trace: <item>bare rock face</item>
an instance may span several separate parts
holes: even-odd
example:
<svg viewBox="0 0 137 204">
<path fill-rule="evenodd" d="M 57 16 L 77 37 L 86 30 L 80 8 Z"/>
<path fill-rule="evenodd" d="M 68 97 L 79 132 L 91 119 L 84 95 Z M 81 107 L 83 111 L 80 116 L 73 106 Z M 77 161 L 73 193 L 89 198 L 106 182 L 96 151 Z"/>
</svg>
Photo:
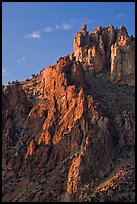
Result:
<svg viewBox="0 0 137 204">
<path fill-rule="evenodd" d="M 2 138 L 3 138 L 2 151 L 3 156 L 2 159 L 3 159 L 2 166 L 3 170 L 6 170 L 7 168 L 11 170 L 13 170 L 11 163 L 14 159 L 13 155 L 15 154 L 15 150 L 14 148 L 19 140 L 20 139 L 20 135 L 22 128 L 23 121 L 25 120 L 30 110 L 30 104 L 24 91 L 20 85 L 13 84 L 13 85 L 6 86 L 3 90 L 2 101 L 2 110 L 3 124 L 2 122 L 3 127 Z"/>
<path fill-rule="evenodd" d="M 124 83 L 131 85 L 135 85 L 135 42 L 125 36 L 122 35 L 119 40 L 115 44 L 111 46 L 111 74 L 110 72 L 111 79 L 115 81 L 116 82 L 121 81 Z"/>
<path fill-rule="evenodd" d="M 73 47 L 74 51 L 74 55 L 76 59 L 76 61 L 80 61 L 81 62 L 85 60 L 86 62 L 87 54 L 88 46 L 90 39 L 88 31 L 87 33 L 87 28 L 86 24 L 83 24 L 81 31 L 77 33 L 74 39 L 74 45 Z"/>
<path fill-rule="evenodd" d="M 121 24 L 120 29 L 117 29 L 117 37 L 116 42 L 117 42 L 122 39 L 120 38 L 124 38 L 123 37 L 127 38 L 128 34 L 127 29 L 122 25 Z"/>
<path fill-rule="evenodd" d="M 134 39 L 133 39 L 129 36 L 127 31 L 125 27 L 121 25 L 120 29 L 116 29 L 111 25 L 105 28 L 103 28 L 100 26 L 97 28 L 89 35 L 86 30 L 86 24 L 84 28 L 84 30 L 82 26 L 82 30 L 76 34 L 74 41 L 74 55 L 76 59 L 76 61 L 80 61 L 83 65 L 84 69 L 90 73 L 94 73 L 97 74 L 102 72 L 107 71 L 110 76 L 110 80 L 111 80 L 116 83 L 119 81 L 130 85 L 134 85 L 135 81 L 134 75 L 135 71 L 134 66 L 135 68 L 135 44 Z"/>
<path fill-rule="evenodd" d="M 76 34 L 74 42 L 74 54 L 62 57 L 54 65 L 44 69 L 36 76 L 29 80 L 23 81 L 18 84 L 11 84 L 7 86 L 3 86 L 2 93 L 2 102 L 3 106 L 2 115 L 2 159 L 3 193 L 3 202 L 62 202 L 66 201 L 71 202 L 78 201 L 83 202 L 108 200 L 115 201 L 134 201 L 134 158 L 133 160 L 135 140 L 134 91 L 133 86 L 128 86 L 114 84 L 109 80 L 97 76 L 104 71 L 109 72 L 111 79 L 115 81 L 121 80 L 125 83 L 131 84 L 134 74 L 132 60 L 130 54 L 134 46 L 134 41 L 128 36 L 125 28 L 121 27 L 117 32 L 112 25 L 106 28 L 98 27 L 89 35 L 85 24 L 83 24 L 80 32 Z M 111 67 L 107 70 L 106 60 L 111 59 Z M 91 70 L 96 75 L 90 75 Z M 90 76 L 88 81 L 87 79 L 88 73 Z M 121 189 L 125 188 L 124 193 Z M 118 78 L 121 72 L 121 78 Z M 117 62 L 121 61 L 121 65 Z M 126 61 L 127 58 L 131 60 Z"/>
<path fill-rule="evenodd" d="M 92 46 L 92 47 L 88 49 L 88 63 L 89 69 L 94 71 L 94 73 L 99 73 L 103 70 L 105 61 L 105 54 L 103 49 L 101 49 L 101 52 L 96 46 Z"/>
<path fill-rule="evenodd" d="M 78 186 L 89 179 L 90 171 L 94 180 L 95 176 L 99 176 L 99 171 L 95 171 L 95 168 L 98 168 L 106 173 L 109 171 L 111 162 L 111 136 L 108 130 L 108 118 L 103 116 L 103 109 L 100 104 L 97 109 L 98 104 L 94 103 L 92 96 L 86 94 L 87 85 L 85 76 L 85 72 L 80 63 L 81 62 L 73 62 L 67 57 L 65 57 L 60 59 L 54 67 L 45 69 L 41 74 L 41 79 L 45 81 L 43 89 L 43 97 L 42 101 L 35 105 L 29 113 L 27 112 L 27 118 L 19 125 L 26 127 L 18 134 L 20 135 L 18 141 L 12 151 L 12 156 L 6 164 L 4 169 L 6 169 L 17 176 L 23 176 L 28 175 L 30 179 L 39 177 L 41 179 L 43 175 L 53 170 L 55 166 L 59 166 L 66 159 L 69 165 L 65 167 L 69 174 L 62 176 L 66 183 L 60 186 L 63 194 L 63 192 L 68 195 L 70 199 L 72 194 L 77 192 Z M 12 121 L 8 121 L 8 126 L 4 126 L 4 130 L 14 129 Z M 18 99 L 18 92 L 9 97 L 9 104 L 13 101 L 13 96 Z M 95 157 L 92 156 L 92 152 L 96 152 L 98 147 L 100 150 L 98 153 L 98 162 Z M 23 118 L 23 114 L 19 115 L 16 113 L 17 118 L 20 122 L 21 120 L 20 115 Z M 27 98 L 24 94 L 24 100 L 18 102 L 18 106 Z M 42 201 L 50 199 L 46 194 Z M 101 159 L 101 154 L 105 154 L 104 160 Z M 86 171 L 87 177 L 82 174 Z M 62 175 L 59 172 L 59 179 Z M 104 142 L 108 143 L 104 147 Z M 4 141 L 8 142 L 5 137 Z M 14 135 L 14 132 L 9 134 Z M 98 138 L 95 137 L 97 133 Z M 66 189 L 63 188 L 65 184 Z M 56 193 L 53 198 L 55 199 Z M 11 144 L 10 146 L 10 152 L 11 150 Z M 50 186 L 50 179 L 49 181 L 48 180 Z M 53 187 L 56 189 L 57 186 Z"/>
</svg>

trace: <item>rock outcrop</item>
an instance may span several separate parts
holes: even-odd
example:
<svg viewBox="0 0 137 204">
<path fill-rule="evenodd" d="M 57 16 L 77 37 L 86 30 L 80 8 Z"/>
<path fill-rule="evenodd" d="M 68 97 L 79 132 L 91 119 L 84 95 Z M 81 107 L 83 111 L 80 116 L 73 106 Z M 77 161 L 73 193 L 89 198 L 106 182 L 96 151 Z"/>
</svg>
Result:
<svg viewBox="0 0 137 204">
<path fill-rule="evenodd" d="M 133 41 L 129 38 L 126 36 L 121 35 L 121 38 L 115 44 L 111 46 L 111 67 L 110 74 L 111 80 L 116 81 L 114 82 L 122 81 L 122 82 L 130 85 L 134 85 L 135 83 L 135 68 L 134 70 L 135 64 L 135 41 Z"/>
<path fill-rule="evenodd" d="M 128 78 L 129 74 L 134 76 L 133 62 L 123 62 L 122 60 L 127 58 L 132 52 L 132 45 L 134 48 L 134 40 L 127 36 L 127 32 L 123 26 L 119 30 L 115 30 L 112 25 L 107 28 L 97 27 L 90 36 L 84 23 L 82 29 L 75 37 L 74 48 L 74 54 L 62 57 L 54 65 L 42 70 L 39 74 L 31 79 L 3 87 L 2 94 L 2 141 L 2 163 L 3 185 L 3 202 L 7 201 L 14 202 L 38 202 L 91 201 L 96 201 L 103 199 L 114 201 L 116 200 L 123 201 L 134 201 L 134 153 L 135 137 L 134 94 L 134 87 L 122 84 L 114 84 L 106 78 L 98 76 L 99 73 L 106 72 L 110 72 L 111 80 L 117 81 L 120 80 L 124 83 L 133 84 L 133 78 Z M 120 193 L 125 181 L 129 184 L 125 188 L 124 198 L 118 194 Z M 125 49 L 129 51 L 117 55 L 119 49 Z M 106 69 L 108 59 L 109 59 L 112 66 Z M 116 63 L 120 59 L 123 64 L 120 65 Z M 117 75 L 122 71 L 121 80 Z M 124 63 L 128 66 L 124 69 Z M 129 191 L 132 185 L 133 191 Z M 91 70 L 95 75 L 90 74 Z M 103 186 L 101 191 L 101 182 Z"/>
<path fill-rule="evenodd" d="M 97 74 L 104 71 L 107 71 L 110 76 L 110 78 L 113 82 L 117 83 L 119 81 L 130 85 L 134 85 L 135 81 L 135 77 L 134 79 L 135 74 L 134 70 L 135 64 L 135 43 L 134 38 L 130 37 L 125 27 L 121 25 L 120 29 L 115 28 L 111 25 L 106 28 L 103 28 L 100 26 L 97 28 L 89 35 L 86 25 L 84 24 L 81 31 L 77 33 L 74 39 L 74 55 L 76 59 L 76 61 L 80 61 L 83 65 L 86 71 Z"/>
</svg>

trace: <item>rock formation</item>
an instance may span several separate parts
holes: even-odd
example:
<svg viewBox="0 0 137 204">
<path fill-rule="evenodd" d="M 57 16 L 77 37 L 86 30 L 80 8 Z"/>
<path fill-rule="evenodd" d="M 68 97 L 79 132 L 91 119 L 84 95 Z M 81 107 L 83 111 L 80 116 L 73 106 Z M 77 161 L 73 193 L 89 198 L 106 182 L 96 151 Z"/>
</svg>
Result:
<svg viewBox="0 0 137 204">
<path fill-rule="evenodd" d="M 3 86 L 2 93 L 2 150 L 3 202 L 50 202 L 79 201 L 83 202 L 92 201 L 134 201 L 134 153 L 135 137 L 134 94 L 134 75 L 134 63 L 133 59 L 130 55 L 134 56 L 134 39 L 128 36 L 126 29 L 122 26 L 119 30 L 115 30 L 112 25 L 106 28 L 98 27 L 89 35 L 86 25 L 84 23 L 80 32 L 76 34 L 74 42 L 74 53 L 59 59 L 56 64 L 44 69 L 36 76 L 31 79 L 20 82 L 16 84 L 13 83 L 7 86 Z M 123 84 L 113 83 L 121 80 Z"/>
<path fill-rule="evenodd" d="M 116 83 L 120 81 L 127 84 L 134 85 L 135 81 L 135 77 L 134 79 L 135 74 L 134 70 L 135 64 L 135 42 L 133 38 L 129 36 L 127 31 L 125 27 L 121 25 L 120 29 L 116 29 L 111 25 L 106 28 L 103 28 L 100 26 L 97 28 L 89 35 L 86 25 L 84 25 L 81 31 L 76 34 L 74 41 L 74 55 L 76 59 L 76 61 L 80 61 L 87 72 L 88 71 L 97 74 L 103 71 L 107 71 L 110 76 L 111 80 Z"/>
<path fill-rule="evenodd" d="M 133 85 L 135 82 L 135 68 L 134 70 L 135 64 L 135 41 L 133 41 L 129 38 L 126 36 L 121 35 L 121 36 L 117 41 L 117 43 L 113 44 L 111 47 L 111 71 L 110 69 L 111 74 L 110 75 L 112 80 L 113 80 L 116 82 L 120 81 L 120 80 L 127 84 Z"/>
</svg>

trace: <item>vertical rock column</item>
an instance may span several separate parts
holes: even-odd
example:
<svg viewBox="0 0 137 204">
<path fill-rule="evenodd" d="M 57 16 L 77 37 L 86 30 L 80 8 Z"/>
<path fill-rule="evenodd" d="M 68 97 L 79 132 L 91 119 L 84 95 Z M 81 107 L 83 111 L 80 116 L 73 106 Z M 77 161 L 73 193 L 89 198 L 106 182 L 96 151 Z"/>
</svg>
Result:
<svg viewBox="0 0 137 204">
<path fill-rule="evenodd" d="M 130 85 L 134 85 L 135 83 L 135 41 L 130 38 L 132 37 L 129 37 L 125 27 L 121 26 L 119 30 L 117 32 L 117 37 L 116 42 L 115 44 L 111 46 L 111 67 L 110 74 L 111 80 L 115 82 L 116 83 L 120 81 L 123 83 L 126 83 Z"/>
<path fill-rule="evenodd" d="M 83 24 L 82 27 L 81 31 L 76 33 L 76 35 L 74 39 L 74 45 L 73 47 L 74 51 L 74 55 L 76 59 L 76 61 L 84 62 L 82 61 L 86 60 L 88 52 L 88 45 L 90 40 L 89 35 L 88 31 L 87 33 L 87 28 L 86 24 Z"/>
</svg>

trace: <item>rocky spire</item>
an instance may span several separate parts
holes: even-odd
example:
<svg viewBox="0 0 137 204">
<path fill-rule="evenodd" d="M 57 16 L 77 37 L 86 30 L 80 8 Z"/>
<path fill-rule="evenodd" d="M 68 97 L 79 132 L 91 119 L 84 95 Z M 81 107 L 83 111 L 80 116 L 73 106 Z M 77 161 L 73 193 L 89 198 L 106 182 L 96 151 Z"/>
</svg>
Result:
<svg viewBox="0 0 137 204">
<path fill-rule="evenodd" d="M 89 70 L 90 74 L 91 73 L 93 72 L 97 74 L 103 71 L 105 71 L 109 72 L 111 80 L 113 79 L 116 83 L 119 78 L 118 76 L 121 76 L 120 78 L 123 83 L 134 84 L 134 50 L 134 40 L 129 36 L 126 28 L 122 25 L 121 25 L 119 29 L 115 29 L 113 25 L 109 25 L 108 27 L 104 28 L 100 26 L 93 30 L 93 32 L 89 35 L 87 30 L 87 26 L 86 24 L 82 24 L 82 28 L 81 28 L 80 32 L 76 33 L 76 35 L 74 41 L 74 55 L 76 59 L 76 61 L 78 61 L 82 62 L 85 69 L 85 70 Z M 131 59 L 129 52 L 129 49 L 133 56 Z M 118 48 L 119 52 L 113 51 Z M 119 50 L 124 50 L 124 54 Z M 115 56 L 114 57 L 114 52 L 117 55 Z M 118 72 L 124 73 L 122 75 Z M 120 64 L 122 64 L 121 68 L 120 69 Z M 124 65 L 126 61 L 127 65 Z M 128 53 L 126 56 L 125 53 Z M 117 57 L 118 61 L 116 59 Z M 120 47 L 123 46 L 122 48 Z M 118 70 L 120 71 L 115 71 Z M 129 80 L 132 79 L 131 81 Z"/>
<path fill-rule="evenodd" d="M 87 31 L 87 24 L 82 24 L 82 30 Z"/>
</svg>

